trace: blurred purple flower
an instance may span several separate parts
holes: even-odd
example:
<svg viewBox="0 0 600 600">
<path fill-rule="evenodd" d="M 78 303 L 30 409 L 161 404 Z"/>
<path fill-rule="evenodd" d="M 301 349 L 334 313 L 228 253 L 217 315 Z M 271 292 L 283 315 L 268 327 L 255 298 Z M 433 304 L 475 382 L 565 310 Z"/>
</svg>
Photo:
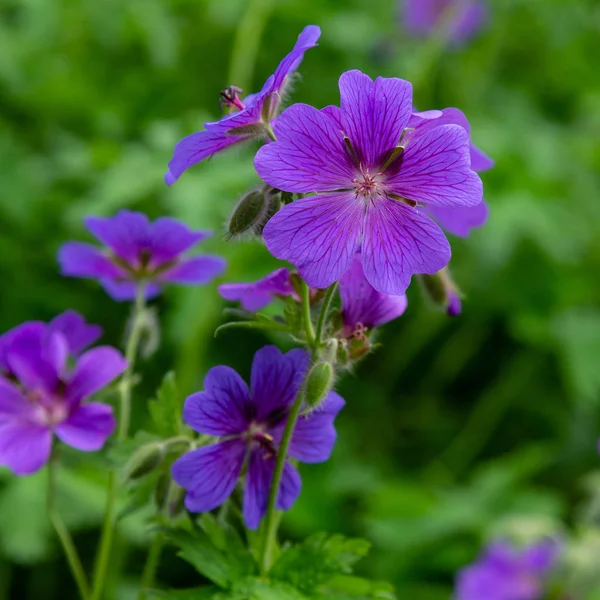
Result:
<svg viewBox="0 0 600 600">
<path fill-rule="evenodd" d="M 165 178 L 166 185 L 172 185 L 184 171 L 206 158 L 235 144 L 254 139 L 264 139 L 266 135 L 266 127 L 277 114 L 282 102 L 290 76 L 299 66 L 306 51 L 316 46 L 320 35 L 320 27 L 312 25 L 304 28 L 291 52 L 281 61 L 274 74 L 268 78 L 259 93 L 250 95 L 241 100 L 238 95 L 241 90 L 233 86 L 222 92 L 222 102 L 231 108 L 239 109 L 216 122 L 205 123 L 205 130 L 187 136 L 177 144 Z"/>
<path fill-rule="evenodd" d="M 545 583 L 560 554 L 560 544 L 553 540 L 546 539 L 521 550 L 515 548 L 506 542 L 500 541 L 490 545 L 476 563 L 464 569 L 459 573 L 457 581 L 456 600 L 541 600 L 545 590 Z"/>
<path fill-rule="evenodd" d="M 404 0 L 404 27 L 416 36 L 428 36 L 435 32 L 439 27 L 445 27 L 447 39 L 452 43 L 458 44 L 470 38 L 480 30 L 487 18 L 487 8 L 482 0 Z"/>
<path fill-rule="evenodd" d="M 114 429 L 115 423 L 111 406 L 99 403 L 83 403 L 86 399 L 102 389 L 123 372 L 127 362 L 116 349 L 109 347 L 98 347 L 88 351 L 75 359 L 73 367 L 69 368 L 67 360 L 72 349 L 66 336 L 58 330 L 51 331 L 51 325 L 43 327 L 41 336 L 39 324 L 31 323 L 11 331 L 10 341 L 3 343 L 3 359 L 6 363 L 10 379 L 0 376 L 0 464 L 7 466 L 18 475 L 30 474 L 40 469 L 48 461 L 51 451 L 53 433 L 66 444 L 83 451 L 94 451 L 100 449 Z"/>
<path fill-rule="evenodd" d="M 302 198 L 282 208 L 265 226 L 263 235 L 269 251 L 277 258 L 293 262 L 310 287 L 325 288 L 341 278 L 350 266 L 359 248 L 365 276 L 371 285 L 381 293 L 400 295 L 404 293 L 414 273 L 436 273 L 450 260 L 450 247 L 443 233 L 418 205 L 445 207 L 475 206 L 482 201 L 482 182 L 470 166 L 469 136 L 464 129 L 456 125 L 442 125 L 410 140 L 405 148 L 400 145 L 412 113 L 412 89 L 410 83 L 396 78 L 372 80 L 359 71 L 348 71 L 340 77 L 341 108 L 330 106 L 320 111 L 308 105 L 296 104 L 287 109 L 275 122 L 277 141 L 263 146 L 256 155 L 255 166 L 260 176 L 272 186 L 285 191 L 304 194 L 314 192 L 319 195 Z"/>
<path fill-rule="evenodd" d="M 402 315 L 407 307 L 407 299 L 405 295 L 398 296 L 383 294 L 375 290 L 366 279 L 361 262 L 358 255 L 353 261 L 349 269 L 340 280 L 340 293 L 342 306 L 343 336 L 350 337 L 357 334 L 364 335 L 366 331 L 382 325 Z"/>
<path fill-rule="evenodd" d="M 191 230 L 184 224 L 174 219 L 163 217 L 151 223 L 145 214 L 123 210 L 112 217 L 86 217 L 85 222 L 87 229 L 107 248 L 100 248 L 83 242 L 68 242 L 61 247 L 58 258 L 63 275 L 97 279 L 112 298 L 118 301 L 133 300 L 139 285 L 143 283 L 146 299 L 158 296 L 162 284 L 173 283 L 187 285 L 199 285 L 208 283 L 225 269 L 226 263 L 223 258 L 209 255 L 187 257 L 183 254 L 197 243 L 210 236 L 210 232 Z"/>
<path fill-rule="evenodd" d="M 285 268 L 281 268 L 271 273 L 262 279 L 254 282 L 244 283 L 228 283 L 218 286 L 218 291 L 223 298 L 230 301 L 239 301 L 244 309 L 253 312 L 260 310 L 272 302 L 274 298 L 291 296 L 295 294 L 291 281 L 289 271 Z"/>
<path fill-rule="evenodd" d="M 308 367 L 309 357 L 304 350 L 293 350 L 283 355 L 276 347 L 268 346 L 256 352 L 252 367 L 250 389 L 236 371 L 226 366 L 213 367 L 207 374 L 204 382 L 205 390 L 187 398 L 184 409 L 184 421 L 198 433 L 226 439 L 194 450 L 179 458 L 172 466 L 173 479 L 188 492 L 184 503 L 191 512 L 210 511 L 223 503 L 232 493 L 245 465 L 247 469 L 243 507 L 244 518 L 248 528 L 256 529 L 265 513 L 278 449 L 290 408 L 299 390 Z M 345 403 L 335 392 L 330 392 L 321 408 L 300 418 L 295 428 L 289 451 L 289 459 L 307 463 L 326 462 L 332 451 L 336 437 L 333 420 Z M 300 492 L 301 482 L 298 471 L 288 460 L 285 465 L 277 502 L 278 510 L 290 510 Z"/>
<path fill-rule="evenodd" d="M 486 201 L 472 207 L 449 207 L 433 206 L 429 207 L 429 212 L 444 229 L 453 234 L 462 237 L 467 237 L 472 229 L 482 226 L 487 220 L 489 211 Z M 441 125 L 446 124 L 453 124 L 461 126 L 470 134 L 470 125 L 463 112 L 455 108 L 449 108 L 442 110 L 433 110 L 413 113 L 408 126 L 415 129 L 414 136 L 423 135 Z M 471 168 L 477 172 L 488 170 L 494 166 L 494 161 L 470 142 Z"/>
</svg>

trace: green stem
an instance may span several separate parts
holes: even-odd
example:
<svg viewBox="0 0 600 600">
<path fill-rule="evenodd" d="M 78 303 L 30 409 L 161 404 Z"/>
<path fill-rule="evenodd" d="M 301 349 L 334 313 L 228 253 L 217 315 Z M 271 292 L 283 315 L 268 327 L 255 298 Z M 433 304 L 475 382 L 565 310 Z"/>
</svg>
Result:
<svg viewBox="0 0 600 600">
<path fill-rule="evenodd" d="M 59 539 L 66 557 L 73 577 L 77 585 L 78 590 L 82 600 L 88 600 L 90 596 L 90 590 L 87 578 L 76 548 L 68 530 L 54 506 L 55 490 L 55 465 L 52 457 L 48 464 L 47 506 L 47 513 Z"/>
<path fill-rule="evenodd" d="M 303 317 L 304 322 L 305 334 L 308 346 L 313 350 L 315 343 L 315 334 L 312 321 L 310 306 L 310 288 L 303 279 L 301 285 L 301 293 Z"/>
<path fill-rule="evenodd" d="M 120 383 L 120 415 L 117 436 L 118 441 L 121 442 L 127 438 L 130 423 L 131 405 L 131 392 L 136 358 L 143 328 L 145 305 L 145 284 L 140 283 L 137 290 L 130 333 L 126 346 L 126 354 L 127 366 Z M 113 470 L 109 472 L 107 486 L 107 499 L 102 530 L 98 552 L 91 600 L 100 600 L 102 597 L 110 563 L 110 558 L 115 535 L 116 525 L 117 492 L 118 492 L 117 472 Z"/>
<path fill-rule="evenodd" d="M 155 575 L 160 559 L 164 545 L 165 539 L 163 534 L 159 532 L 155 536 L 150 547 L 146 563 L 142 575 L 138 596 L 138 600 L 145 600 L 147 595 L 147 591 L 151 588 L 154 582 Z"/>
<path fill-rule="evenodd" d="M 337 288 L 337 281 L 328 288 L 325 296 L 319 317 L 316 330 L 315 339 L 316 344 L 319 345 L 323 342 L 322 337 L 330 307 Z"/>
<path fill-rule="evenodd" d="M 252 81 L 253 72 L 262 35 L 272 4 L 272 0 L 252 0 L 248 5 L 247 9 L 242 18 L 237 29 L 233 45 L 229 73 L 229 84 L 235 84 L 244 90 Z"/>
<path fill-rule="evenodd" d="M 265 130 L 266 132 L 268 137 L 273 141 L 277 141 L 276 135 L 275 134 L 270 124 L 268 124 L 265 126 Z"/>
</svg>

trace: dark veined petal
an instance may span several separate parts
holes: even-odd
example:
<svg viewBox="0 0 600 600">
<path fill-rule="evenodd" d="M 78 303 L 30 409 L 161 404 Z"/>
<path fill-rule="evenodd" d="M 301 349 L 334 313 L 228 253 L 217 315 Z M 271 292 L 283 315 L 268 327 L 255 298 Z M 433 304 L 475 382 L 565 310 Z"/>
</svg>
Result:
<svg viewBox="0 0 600 600">
<path fill-rule="evenodd" d="M 442 228 L 455 235 L 462 237 L 467 237 L 473 228 L 481 227 L 487 220 L 489 213 L 487 202 L 483 201 L 477 205 L 470 207 L 464 207 L 452 208 L 437 206 L 430 206 L 429 212 Z"/>
<path fill-rule="evenodd" d="M 64 443 L 81 451 L 96 451 L 102 448 L 108 438 L 114 431 L 116 423 L 111 406 L 100 403 L 88 403 L 76 406 L 67 419 L 53 428 L 55 433 Z"/>
<path fill-rule="evenodd" d="M 61 274 L 65 276 L 89 278 L 95 279 L 106 278 L 117 278 L 125 276 L 126 272 L 121 268 L 115 264 L 98 248 L 89 244 L 78 242 L 67 242 L 61 246 L 58 256 L 58 261 L 61 268 Z"/>
<path fill-rule="evenodd" d="M 106 346 L 101 346 L 88 351 L 79 358 L 66 386 L 65 398 L 69 404 L 76 404 L 105 387 L 125 371 L 127 362 L 120 352 L 114 348 Z"/>
<path fill-rule="evenodd" d="M 342 315 L 344 324 L 352 330 L 360 323 L 369 329 L 380 326 L 402 315 L 407 308 L 407 299 L 405 295 L 396 296 L 387 294 L 383 294 L 374 289 L 365 277 L 360 256 L 358 254 L 353 261 L 351 267 L 340 280 L 340 293 L 342 304 Z"/>
<path fill-rule="evenodd" d="M 389 167 L 396 171 L 387 180 L 387 187 L 390 192 L 407 199 L 432 205 L 452 207 L 475 206 L 483 200 L 483 186 L 480 177 L 471 169 L 469 136 L 465 129 L 456 125 L 442 125 L 414 138 L 408 143 L 398 167 Z"/>
<path fill-rule="evenodd" d="M 253 360 L 251 374 L 251 397 L 256 409 L 256 417 L 259 422 L 272 426 L 278 425 L 287 415 L 287 409 L 293 402 L 299 390 L 309 365 L 309 356 L 306 351 L 298 349 L 292 350 L 284 354 L 276 346 L 266 346 L 256 352 Z"/>
<path fill-rule="evenodd" d="M 229 440 L 202 447 L 187 453 L 175 461 L 172 467 L 172 475 L 175 482 L 186 490 L 185 505 L 192 512 L 203 512 L 212 510 L 222 504 L 232 493 L 239 478 L 246 453 L 246 447 L 243 441 L 237 440 Z"/>
<path fill-rule="evenodd" d="M 361 251 L 361 258 L 365 275 L 370 284 L 379 292 L 389 294 L 402 295 L 408 287 L 412 275 L 424 273 L 433 274 L 442 269 L 449 262 L 451 254 L 449 243 L 440 228 L 427 216 L 416 209 L 411 208 L 402 203 L 388 199 L 383 199 L 368 210 L 363 243 Z"/>
<path fill-rule="evenodd" d="M 399 143 L 403 129 L 407 126 L 412 110 L 412 85 L 407 81 L 396 78 L 377 78 L 374 82 L 365 74 L 356 69 L 342 74 L 339 79 L 340 97 L 340 105 L 343 119 L 344 131 L 351 141 L 361 165 L 366 169 L 380 168 L 385 162 L 389 154 Z"/>
<path fill-rule="evenodd" d="M 204 380 L 204 391 L 189 396 L 186 400 L 183 413 L 184 421 L 196 431 L 206 435 L 223 436 L 240 434 L 248 428 L 249 424 L 256 416 L 256 409 L 250 398 L 248 388 L 245 382 L 236 371 L 227 366 L 217 366 L 209 370 Z"/>
<path fill-rule="evenodd" d="M 25 422 L 9 421 L 0 424 L 0 464 L 9 467 L 16 475 L 29 475 L 41 469 L 48 460 L 50 456 L 52 441 L 52 433 L 48 426 Z"/>
<path fill-rule="evenodd" d="M 303 104 L 294 104 L 283 112 L 274 123 L 274 130 L 278 141 L 267 144 L 260 148 L 255 158 L 255 167 L 260 177 L 275 188 L 291 192 L 302 192 L 327 191 L 351 187 L 355 169 L 344 143 L 343 136 L 334 120 L 327 115 L 311 106 Z"/>
<path fill-rule="evenodd" d="M 282 260 L 288 260 L 297 266 L 301 274 L 309 286 L 317 288 L 326 288 L 341 277 L 349 267 L 359 245 L 364 221 L 364 203 L 355 197 L 354 193 L 341 193 L 337 194 L 324 194 L 298 200 L 282 208 L 265 226 L 263 236 L 268 249 L 276 257 Z"/>
<path fill-rule="evenodd" d="M 173 267 L 160 274 L 160 281 L 185 285 L 200 285 L 208 283 L 221 274 L 222 274 L 228 264 L 225 259 L 218 256 L 203 255 L 184 259 Z"/>
</svg>

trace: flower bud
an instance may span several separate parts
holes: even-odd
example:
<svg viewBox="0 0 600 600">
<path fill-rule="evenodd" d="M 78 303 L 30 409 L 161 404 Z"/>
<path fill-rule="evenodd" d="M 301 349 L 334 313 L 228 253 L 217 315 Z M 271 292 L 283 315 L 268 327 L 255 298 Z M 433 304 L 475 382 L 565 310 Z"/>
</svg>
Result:
<svg viewBox="0 0 600 600">
<path fill-rule="evenodd" d="M 319 362 L 312 367 L 308 375 L 305 388 L 305 400 L 307 405 L 312 408 L 316 408 L 324 401 L 332 387 L 334 378 L 334 371 L 332 365 L 328 362 Z"/>
<path fill-rule="evenodd" d="M 426 295 L 430 298 L 435 305 L 443 309 L 448 316 L 455 317 L 460 315 L 462 310 L 462 305 L 460 297 L 460 291 L 450 276 L 448 269 L 446 267 L 433 275 L 422 274 L 418 276 Z"/>
<path fill-rule="evenodd" d="M 128 462 L 125 467 L 125 478 L 130 481 L 135 480 L 148 475 L 160 467 L 163 461 L 165 454 L 162 444 L 151 443 L 141 446 L 135 451 Z"/>
<path fill-rule="evenodd" d="M 264 190 L 253 190 L 242 197 L 235 208 L 230 218 L 228 226 L 228 231 L 231 237 L 239 236 L 247 232 L 250 232 L 256 235 L 260 235 L 265 225 L 272 216 L 279 210 L 280 204 L 280 192 L 271 188 Z"/>
</svg>

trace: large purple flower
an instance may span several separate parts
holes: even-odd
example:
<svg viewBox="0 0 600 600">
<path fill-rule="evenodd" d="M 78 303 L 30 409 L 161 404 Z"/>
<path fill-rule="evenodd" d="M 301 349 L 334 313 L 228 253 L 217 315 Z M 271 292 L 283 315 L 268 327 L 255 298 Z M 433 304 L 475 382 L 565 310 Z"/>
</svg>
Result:
<svg viewBox="0 0 600 600">
<path fill-rule="evenodd" d="M 291 296 L 295 294 L 288 269 L 282 268 L 271 273 L 262 279 L 254 282 L 227 283 L 219 286 L 218 290 L 220 294 L 224 299 L 232 301 L 239 301 L 244 309 L 252 312 L 260 310 L 272 302 L 274 298 Z"/>
<path fill-rule="evenodd" d="M 304 350 L 293 350 L 283 355 L 276 347 L 267 346 L 257 352 L 253 360 L 250 389 L 234 369 L 224 366 L 215 367 L 208 372 L 204 381 L 205 391 L 194 394 L 185 401 L 184 421 L 200 434 L 224 438 L 219 442 L 193 450 L 176 461 L 172 469 L 174 480 L 187 490 L 185 502 L 188 509 L 193 512 L 209 511 L 223 503 L 232 493 L 245 464 L 247 468 L 243 506 L 244 519 L 249 529 L 256 529 L 266 510 L 276 457 L 290 407 L 298 392 L 308 367 L 309 357 Z M 321 408 L 300 418 L 295 428 L 289 451 L 289 458 L 306 463 L 326 462 L 332 451 L 336 437 L 333 420 L 344 404 L 343 398 L 331 391 Z M 281 510 L 290 510 L 300 492 L 301 482 L 297 469 L 288 461 L 285 465 L 276 507 Z"/>
<path fill-rule="evenodd" d="M 407 307 L 407 299 L 405 295 L 396 296 L 381 293 L 374 289 L 367 280 L 364 274 L 360 258 L 356 257 L 351 266 L 340 281 L 340 293 L 342 305 L 343 337 L 362 336 L 369 330 L 382 325 L 402 315 Z"/>
<path fill-rule="evenodd" d="M 82 242 L 68 242 L 61 247 L 59 254 L 62 275 L 98 279 L 110 296 L 119 301 L 134 299 L 139 285 L 143 283 L 146 297 L 151 298 L 158 294 L 162 285 L 168 283 L 187 285 L 206 284 L 224 271 L 226 264 L 224 258 L 208 255 L 187 257 L 183 254 L 197 243 L 210 236 L 210 232 L 190 230 L 185 224 L 167 217 L 160 218 L 151 223 L 145 214 L 123 210 L 112 217 L 86 217 L 85 222 L 87 229 L 107 248 L 101 248 Z"/>
<path fill-rule="evenodd" d="M 481 226 L 486 222 L 489 212 L 486 202 L 482 202 L 474 207 L 463 207 L 453 208 L 437 206 L 429 206 L 429 212 L 444 229 L 453 234 L 463 237 L 469 236 L 470 230 Z M 449 108 L 442 110 L 433 110 L 421 112 L 414 112 L 409 122 L 409 127 L 414 128 L 414 136 L 423 135 L 442 124 L 455 124 L 461 126 L 470 134 L 470 125 L 463 112 L 455 108 Z M 494 161 L 472 143 L 470 145 L 471 167 L 476 172 L 488 170 L 494 166 Z"/>
<path fill-rule="evenodd" d="M 293 262 L 310 287 L 324 288 L 343 277 L 360 247 L 364 273 L 370 284 L 381 293 L 400 295 L 404 293 L 414 273 L 436 273 L 450 260 L 450 247 L 443 233 L 418 205 L 445 207 L 475 206 L 482 201 L 482 182 L 470 166 L 469 134 L 458 125 L 442 125 L 407 142 L 404 135 L 412 113 L 412 89 L 410 83 L 396 78 L 372 80 L 359 71 L 348 71 L 340 77 L 341 108 L 328 107 L 320 111 L 308 105 L 297 104 L 290 107 L 275 122 L 276 142 L 263 146 L 256 155 L 255 166 L 261 178 L 276 188 L 295 193 L 318 193 L 287 205 L 266 224 L 263 235 L 268 248 L 277 258 Z"/>
<path fill-rule="evenodd" d="M 53 433 L 66 444 L 83 451 L 95 451 L 102 447 L 116 425 L 110 405 L 84 401 L 107 385 L 124 371 L 127 362 L 116 349 L 109 347 L 98 347 L 84 353 L 75 360 L 72 368 L 68 367 L 69 341 L 60 331 L 50 331 L 48 325 L 43 336 L 36 327 L 24 327 L 12 334 L 10 341 L 4 345 L 3 355 L 8 367 L 9 378 L 0 375 L 0 464 L 7 466 L 18 475 L 30 474 L 41 468 L 50 456 Z"/>
<path fill-rule="evenodd" d="M 167 185 L 173 184 L 185 170 L 206 158 L 235 144 L 254 139 L 264 139 L 266 135 L 266 128 L 271 120 L 276 116 L 281 105 L 290 76 L 299 66 L 306 50 L 316 46 L 320 35 L 320 27 L 310 25 L 306 27 L 301 33 L 292 51 L 281 61 L 274 74 L 268 78 L 259 93 L 248 96 L 242 100 L 238 97 L 239 89 L 234 87 L 229 88 L 222 93 L 222 99 L 230 108 L 239 110 L 224 117 L 219 121 L 205 124 L 205 130 L 189 135 L 177 144 L 165 178 Z"/>
<path fill-rule="evenodd" d="M 404 0 L 404 24 L 409 31 L 418 36 L 428 36 L 440 27 L 447 28 L 447 38 L 450 42 L 459 43 L 469 39 L 480 30 L 487 16 L 487 8 L 481 0 Z"/>
<path fill-rule="evenodd" d="M 541 600 L 545 589 L 545 583 L 549 574 L 556 563 L 560 552 L 560 546 L 556 541 L 544 540 L 522 550 L 517 549 L 505 542 L 496 542 L 489 546 L 477 562 L 461 571 L 458 576 L 457 583 L 456 600 Z"/>
</svg>

